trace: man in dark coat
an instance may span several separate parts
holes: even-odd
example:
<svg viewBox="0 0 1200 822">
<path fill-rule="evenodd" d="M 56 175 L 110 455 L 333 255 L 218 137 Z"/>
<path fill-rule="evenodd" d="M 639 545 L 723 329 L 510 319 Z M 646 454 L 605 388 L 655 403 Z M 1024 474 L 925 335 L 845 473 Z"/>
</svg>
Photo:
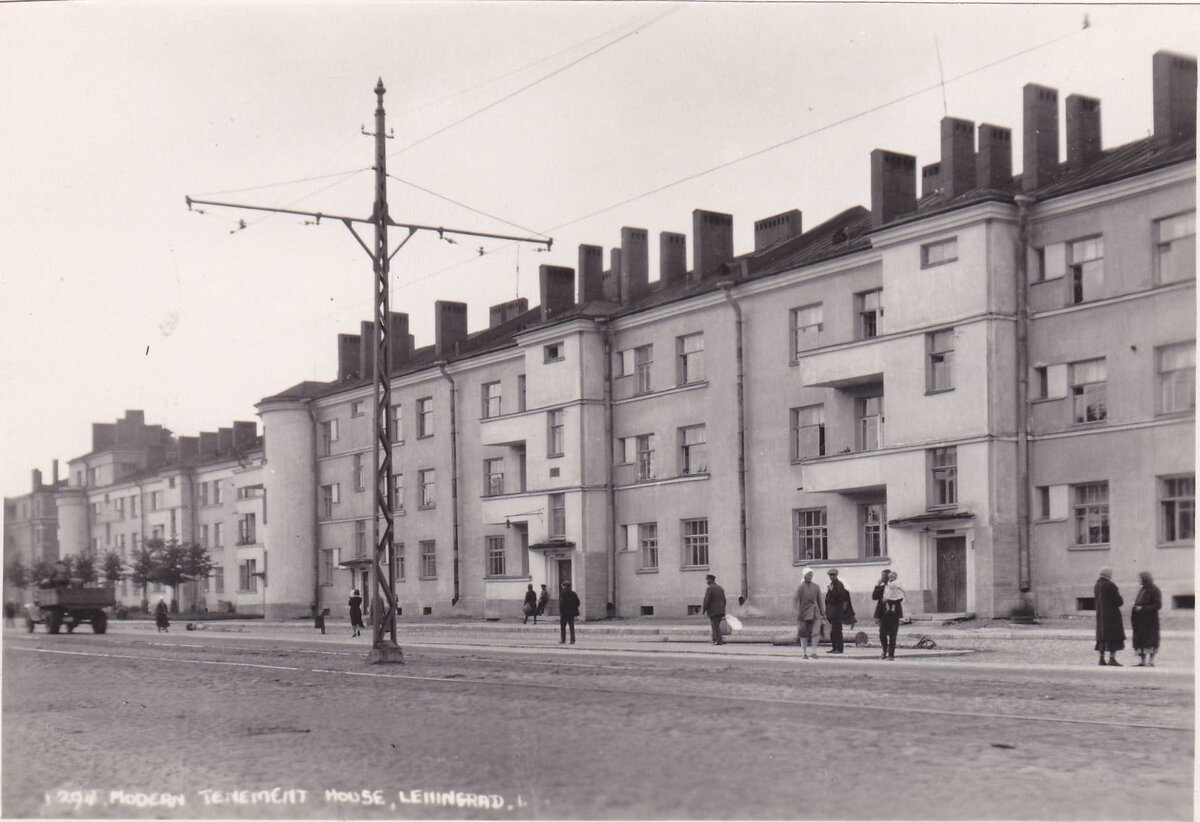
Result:
<svg viewBox="0 0 1200 822">
<path fill-rule="evenodd" d="M 560 616 L 560 645 L 567 642 L 568 626 L 570 631 L 570 644 L 575 644 L 575 620 L 580 610 L 580 600 L 576 593 L 572 590 L 569 582 L 563 581 L 561 588 L 559 604 Z"/>
<path fill-rule="evenodd" d="M 855 623 L 855 615 L 849 594 L 844 585 L 839 581 L 837 569 L 831 569 L 827 572 L 830 578 L 830 583 L 825 596 L 825 605 L 826 617 L 830 624 L 830 636 L 832 648 L 826 653 L 837 654 L 842 654 L 844 650 L 843 629 L 843 622 Z"/>
<path fill-rule="evenodd" d="M 872 595 L 872 600 L 876 601 L 876 606 L 874 610 L 873 617 L 877 620 L 881 620 L 884 614 L 883 593 L 886 585 L 889 579 L 890 569 L 886 568 L 882 570 L 880 579 L 873 588 Z"/>
<path fill-rule="evenodd" d="M 1099 652 L 1099 665 L 1121 666 L 1114 654 L 1124 648 L 1125 638 L 1122 615 L 1120 611 L 1123 601 L 1118 588 L 1111 579 L 1113 571 L 1110 567 L 1102 567 L 1094 587 L 1094 599 L 1096 619 L 1096 641 L 1095 650 Z M 1104 656 L 1106 652 L 1110 655 L 1106 663 Z"/>
<path fill-rule="evenodd" d="M 1139 574 L 1142 585 L 1136 596 L 1131 615 L 1132 639 L 1133 650 L 1139 655 L 1141 661 L 1137 663 L 1137 667 L 1155 667 L 1154 659 L 1159 647 L 1160 639 L 1159 613 L 1162 607 L 1162 597 L 1160 589 L 1154 584 L 1151 572 L 1141 570 Z"/>
<path fill-rule="evenodd" d="M 703 599 L 702 612 L 710 618 L 713 644 L 719 645 L 724 643 L 720 633 L 720 624 L 725 616 L 726 608 L 726 596 L 722 586 L 717 584 L 715 575 L 710 574 L 706 576 L 707 586 Z"/>
</svg>

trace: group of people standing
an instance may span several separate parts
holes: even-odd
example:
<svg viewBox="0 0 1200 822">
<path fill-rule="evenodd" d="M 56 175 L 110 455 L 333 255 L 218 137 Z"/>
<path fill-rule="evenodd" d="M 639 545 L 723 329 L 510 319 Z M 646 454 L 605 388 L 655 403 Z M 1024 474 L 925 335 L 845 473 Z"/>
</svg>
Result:
<svg viewBox="0 0 1200 822">
<path fill-rule="evenodd" d="M 803 580 L 796 593 L 794 600 L 797 616 L 797 642 L 802 649 L 804 659 L 817 658 L 813 642 L 819 640 L 821 625 L 828 624 L 831 647 L 826 653 L 840 654 L 844 652 L 843 624 L 854 625 L 857 620 L 849 592 L 840 580 L 837 568 L 826 571 L 831 581 L 825 592 L 812 580 L 813 570 L 805 568 L 803 572 Z M 889 569 L 884 569 L 871 597 L 877 603 L 873 614 L 879 623 L 882 652 L 881 659 L 894 660 L 899 623 L 903 617 L 903 601 L 905 592 L 898 582 L 898 575 Z"/>
<path fill-rule="evenodd" d="M 524 616 L 523 624 L 528 624 L 529 619 L 532 615 L 535 626 L 537 623 L 537 617 L 543 615 L 549 602 L 549 596 L 546 584 L 542 584 L 540 593 L 535 592 L 532 584 L 528 584 L 522 607 Z"/>
<path fill-rule="evenodd" d="M 1107 566 L 1100 569 L 1094 588 L 1094 603 L 1096 618 L 1096 640 L 1095 649 L 1099 654 L 1099 666 L 1119 666 L 1123 664 L 1116 660 L 1116 653 L 1124 648 L 1126 639 L 1121 608 L 1125 604 L 1117 586 L 1112 580 L 1113 569 Z M 1154 667 L 1160 641 L 1159 612 L 1162 607 L 1162 593 L 1154 583 L 1150 572 L 1142 570 L 1139 574 L 1141 585 L 1131 610 L 1132 645 L 1140 660 L 1134 667 Z"/>
<path fill-rule="evenodd" d="M 559 599 L 560 635 L 560 644 L 566 644 L 569 631 L 569 644 L 575 644 L 575 622 L 580 612 L 581 603 L 577 594 L 573 591 L 569 582 L 562 581 Z M 540 593 L 535 592 L 532 584 L 528 584 L 523 603 L 524 624 L 527 624 L 531 615 L 537 625 L 537 617 L 543 615 L 550 601 L 547 585 L 542 584 Z"/>
</svg>

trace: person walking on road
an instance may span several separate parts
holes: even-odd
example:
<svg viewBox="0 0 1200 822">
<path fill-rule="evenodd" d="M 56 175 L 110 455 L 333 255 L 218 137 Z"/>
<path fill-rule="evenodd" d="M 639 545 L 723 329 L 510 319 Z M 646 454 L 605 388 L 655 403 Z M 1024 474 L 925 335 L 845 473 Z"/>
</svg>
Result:
<svg viewBox="0 0 1200 822">
<path fill-rule="evenodd" d="M 348 604 L 352 629 L 352 636 L 357 637 L 361 635 L 361 631 L 365 626 L 363 622 L 362 605 L 362 597 L 359 589 L 353 589 Z"/>
<path fill-rule="evenodd" d="M 568 628 L 570 632 L 570 644 L 575 644 L 575 620 L 579 614 L 580 602 L 578 595 L 572 590 L 569 582 L 563 581 L 561 587 L 559 606 L 560 614 L 560 644 L 566 643 Z"/>
<path fill-rule="evenodd" d="M 843 632 L 842 628 L 843 622 L 848 622 L 853 626 L 855 619 L 855 614 L 849 593 L 839 579 L 837 569 L 830 569 L 827 573 L 831 580 L 825 596 L 825 615 L 830 625 L 830 631 L 831 649 L 826 653 L 837 654 L 842 654 L 844 650 Z"/>
<path fill-rule="evenodd" d="M 722 586 L 716 583 L 716 576 L 709 573 L 706 577 L 707 587 L 703 598 L 702 613 L 706 614 L 710 619 L 712 635 L 712 644 L 719 645 L 724 644 L 720 631 L 720 623 L 725 618 L 726 604 L 726 596 Z"/>
<path fill-rule="evenodd" d="M 160 598 L 155 608 L 155 619 L 158 632 L 168 632 L 169 624 L 169 609 L 165 599 Z"/>
<path fill-rule="evenodd" d="M 1154 584 L 1151 572 L 1143 571 L 1138 573 L 1142 584 L 1135 599 L 1131 614 L 1132 642 L 1133 648 L 1141 660 L 1135 667 L 1155 667 L 1154 659 L 1159 647 L 1160 639 L 1159 613 L 1162 607 L 1162 597 L 1160 589 Z"/>
<path fill-rule="evenodd" d="M 549 602 L 549 596 L 546 584 L 542 584 L 540 592 L 538 596 L 537 603 L 536 615 L 540 616 L 544 615 L 547 606 Z"/>
<path fill-rule="evenodd" d="M 814 628 L 819 632 L 821 624 L 826 617 L 822 594 L 818 585 L 812 581 L 813 573 L 811 569 L 805 568 L 803 572 L 803 581 L 797 590 L 794 600 L 797 611 L 797 638 L 803 652 L 803 659 L 809 659 L 809 648 L 813 641 Z M 811 658 L 818 658 L 815 647 Z"/>
<path fill-rule="evenodd" d="M 528 584 L 522 608 L 524 616 L 524 624 L 528 624 L 530 616 L 533 616 L 535 626 L 537 623 L 537 595 L 534 590 L 532 584 Z"/>
<path fill-rule="evenodd" d="M 878 599 L 879 603 L 875 611 L 879 619 L 881 644 L 882 646 L 881 659 L 894 660 L 899 625 L 903 615 L 902 603 L 905 595 L 903 588 L 898 584 L 898 573 L 889 570 L 885 572 L 887 579 L 877 584 L 872 594 L 873 599 Z"/>
<path fill-rule="evenodd" d="M 1096 641 L 1095 650 L 1099 652 L 1099 665 L 1121 666 L 1114 654 L 1123 649 L 1125 644 L 1125 635 L 1122 615 L 1120 611 L 1123 601 L 1118 588 L 1112 580 L 1113 569 L 1106 566 L 1100 569 L 1098 578 L 1094 587 L 1094 603 L 1096 618 Z M 1105 662 L 1105 652 L 1110 656 Z"/>
<path fill-rule="evenodd" d="M 11 600 L 4 603 L 4 609 L 5 625 L 11 627 L 15 625 L 16 605 Z"/>
</svg>

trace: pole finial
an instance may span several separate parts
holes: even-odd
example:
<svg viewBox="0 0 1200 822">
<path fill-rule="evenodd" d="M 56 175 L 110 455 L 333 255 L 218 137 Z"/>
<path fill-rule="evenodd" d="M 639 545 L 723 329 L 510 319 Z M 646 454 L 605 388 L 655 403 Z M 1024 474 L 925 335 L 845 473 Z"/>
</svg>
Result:
<svg viewBox="0 0 1200 822">
<path fill-rule="evenodd" d="M 380 77 L 375 88 L 375 92 L 378 96 L 382 97 L 386 92 L 383 82 L 381 77 Z"/>
</svg>

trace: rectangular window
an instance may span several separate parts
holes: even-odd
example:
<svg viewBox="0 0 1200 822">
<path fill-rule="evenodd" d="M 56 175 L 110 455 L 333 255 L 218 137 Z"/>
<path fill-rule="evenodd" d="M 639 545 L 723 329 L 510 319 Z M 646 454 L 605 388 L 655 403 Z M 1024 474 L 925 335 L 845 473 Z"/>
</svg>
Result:
<svg viewBox="0 0 1200 822">
<path fill-rule="evenodd" d="M 396 403 L 391 406 L 392 422 L 392 429 L 390 433 L 392 443 L 402 443 L 404 440 L 404 430 L 403 421 L 404 417 L 403 410 L 403 405 Z"/>
<path fill-rule="evenodd" d="M 251 559 L 243 562 L 239 565 L 239 593 L 253 593 L 257 591 L 256 560 Z"/>
<path fill-rule="evenodd" d="M 813 560 L 823 560 L 828 558 L 828 544 L 827 517 L 825 507 L 815 509 L 798 509 L 793 511 L 793 563 L 798 564 Z"/>
<path fill-rule="evenodd" d="M 858 398 L 856 404 L 858 423 L 858 450 L 874 450 L 883 446 L 883 396 L 881 394 Z"/>
<path fill-rule="evenodd" d="M 792 459 L 797 460 L 812 457 L 824 456 L 826 452 L 824 409 L 822 404 L 791 409 L 792 453 Z"/>
<path fill-rule="evenodd" d="M 423 469 L 418 471 L 419 501 L 419 507 L 424 508 L 434 507 L 436 503 L 436 484 L 435 469 Z"/>
<path fill-rule="evenodd" d="M 114 501 L 117 513 L 119 519 L 125 519 L 124 499 L 123 497 L 119 497 Z M 39 504 L 41 501 L 39 499 Z"/>
<path fill-rule="evenodd" d="M 402 582 L 406 577 L 405 543 L 398 541 L 395 545 L 396 569 L 395 579 Z"/>
<path fill-rule="evenodd" d="M 1169 413 L 1195 411 L 1195 364 L 1196 354 L 1194 341 L 1160 347 L 1157 352 L 1159 407 L 1160 413 Z"/>
<path fill-rule="evenodd" d="M 221 480 L 213 480 L 213 504 L 222 504 L 223 500 L 223 486 Z"/>
<path fill-rule="evenodd" d="M 488 419 L 501 416 L 501 382 L 496 381 L 483 384 L 481 389 L 482 393 L 482 419 Z"/>
<path fill-rule="evenodd" d="M 886 556 L 886 503 L 867 503 L 859 506 L 861 548 L 863 557 L 869 558 Z"/>
<path fill-rule="evenodd" d="M 418 438 L 422 438 L 432 436 L 434 432 L 433 403 L 433 397 L 426 397 L 417 400 L 417 421 L 418 429 L 417 434 Z"/>
<path fill-rule="evenodd" d="M 224 568 L 220 566 L 213 568 L 214 593 L 219 594 L 223 594 L 225 589 L 224 578 Z"/>
<path fill-rule="evenodd" d="M 636 394 L 649 393 L 652 389 L 651 377 L 652 357 L 652 345 L 647 345 L 634 348 L 634 367 L 636 380 L 635 389 Z"/>
<path fill-rule="evenodd" d="M 256 544 L 256 528 L 255 515 L 251 513 L 245 515 L 238 520 L 238 527 L 239 531 L 238 544 L 243 546 Z"/>
<path fill-rule="evenodd" d="M 680 474 L 685 475 L 704 473 L 708 471 L 706 432 L 704 425 L 679 428 L 680 463 Z"/>
<path fill-rule="evenodd" d="M 331 549 L 321 549 L 321 559 L 319 584 L 323 586 L 329 586 L 333 584 L 333 569 L 334 565 L 333 560 L 334 551 Z"/>
<path fill-rule="evenodd" d="M 503 458 L 492 458 L 483 461 L 484 475 L 484 496 L 497 496 L 504 494 Z"/>
<path fill-rule="evenodd" d="M 548 412 L 547 417 L 548 422 L 547 441 L 547 456 L 552 457 L 562 456 L 564 452 L 564 429 L 565 409 L 556 409 Z"/>
<path fill-rule="evenodd" d="M 957 506 L 957 461 L 956 446 L 929 449 L 926 453 L 929 469 L 929 508 L 943 508 Z"/>
<path fill-rule="evenodd" d="M 134 517 L 138 516 L 138 512 L 137 508 L 138 502 L 138 496 L 134 496 L 130 498 L 130 516 Z"/>
<path fill-rule="evenodd" d="M 322 512 L 324 519 L 332 518 L 334 514 L 334 506 L 340 503 L 340 484 L 336 483 L 322 486 L 321 490 L 322 494 Z"/>
<path fill-rule="evenodd" d="M 1165 543 L 1190 543 L 1194 541 L 1195 525 L 1195 479 L 1194 474 L 1160 478 L 1161 541 Z"/>
<path fill-rule="evenodd" d="M 882 332 L 882 318 L 883 314 L 882 295 L 882 288 L 855 294 L 857 318 L 857 339 L 868 339 L 876 337 Z"/>
<path fill-rule="evenodd" d="M 364 400 L 356 400 L 351 403 L 351 417 L 360 417 L 364 416 L 365 402 Z"/>
<path fill-rule="evenodd" d="M 205 548 L 211 547 L 210 538 L 209 525 L 205 524 L 200 526 L 201 546 Z"/>
<path fill-rule="evenodd" d="M 354 544 L 356 557 L 363 557 L 367 555 L 367 521 L 363 520 L 357 520 L 355 524 Z"/>
<path fill-rule="evenodd" d="M 365 488 L 365 475 L 366 469 L 365 464 L 365 454 L 361 453 L 356 453 L 353 458 L 353 472 L 355 489 L 362 492 Z"/>
<path fill-rule="evenodd" d="M 200 506 L 204 506 L 208 505 L 209 491 L 208 482 L 201 482 L 199 485 Z"/>
<path fill-rule="evenodd" d="M 393 483 L 393 489 L 392 508 L 393 512 L 402 512 L 404 509 L 404 500 L 403 485 L 404 477 L 403 473 L 396 473 L 392 475 Z"/>
<path fill-rule="evenodd" d="M 564 359 L 564 345 L 561 341 L 553 343 L 544 346 L 544 362 L 549 363 L 549 362 L 560 361 Z"/>
<path fill-rule="evenodd" d="M 631 438 L 635 452 L 634 457 L 637 468 L 637 479 L 643 481 L 654 478 L 653 463 L 653 435 L 647 434 Z"/>
<path fill-rule="evenodd" d="M 436 544 L 435 540 L 421 540 L 419 543 L 420 559 L 420 579 L 434 579 L 437 577 Z"/>
<path fill-rule="evenodd" d="M 213 548 L 224 548 L 223 529 L 223 523 L 218 522 L 213 524 Z"/>
<path fill-rule="evenodd" d="M 526 375 L 522 374 L 517 376 L 517 410 L 520 412 L 527 410 L 526 379 Z"/>
<path fill-rule="evenodd" d="M 927 358 L 926 383 L 926 392 L 934 392 L 948 390 L 954 388 L 953 377 L 954 329 L 939 330 L 926 335 Z"/>
<path fill-rule="evenodd" d="M 1156 244 L 1155 253 L 1158 284 L 1164 284 L 1196 278 L 1195 212 L 1193 211 L 1155 221 Z"/>
<path fill-rule="evenodd" d="M 1107 418 L 1106 397 L 1106 363 L 1104 357 L 1091 360 L 1071 363 L 1070 370 L 1073 423 L 1087 423 L 1103 421 Z"/>
<path fill-rule="evenodd" d="M 327 456 L 333 454 L 333 443 L 338 440 L 338 419 L 331 419 L 322 423 L 322 455 Z"/>
<path fill-rule="evenodd" d="M 709 540 L 708 519 L 682 520 L 682 543 L 683 563 L 685 567 L 694 568 L 700 568 L 707 567 L 709 563 Z"/>
<path fill-rule="evenodd" d="M 159 510 L 161 498 L 161 492 L 156 490 L 151 492 L 150 497 L 151 504 L 150 509 L 151 511 L 155 511 Z M 96 503 L 96 511 L 98 515 L 98 503 Z"/>
<path fill-rule="evenodd" d="M 704 342 L 703 333 L 697 333 L 678 337 L 676 341 L 677 349 L 677 368 L 678 385 L 684 385 L 705 380 L 704 358 Z"/>
<path fill-rule="evenodd" d="M 505 539 L 501 536 L 486 536 L 485 541 L 487 577 L 499 577 L 506 575 Z"/>
<path fill-rule="evenodd" d="M 657 570 L 659 565 L 658 550 L 658 540 L 657 523 L 642 523 L 637 526 L 638 546 L 640 557 L 640 569 L 645 570 Z"/>
<path fill-rule="evenodd" d="M 925 268 L 957 260 L 957 239 L 953 237 L 947 239 L 921 245 L 921 266 Z"/>
<path fill-rule="evenodd" d="M 816 303 L 809 305 L 791 309 L 790 314 L 791 338 L 792 345 L 791 349 L 793 361 L 802 352 L 818 347 L 821 341 L 821 335 L 823 331 L 823 303 Z"/>
<path fill-rule="evenodd" d="M 1075 539 L 1074 544 L 1078 546 L 1105 545 L 1109 544 L 1109 495 L 1107 482 L 1098 482 L 1072 486 L 1073 517 L 1075 525 Z"/>
<path fill-rule="evenodd" d="M 1067 267 L 1070 287 L 1069 302 L 1075 304 L 1099 298 L 1103 289 L 1104 277 L 1104 252 L 1102 235 L 1068 242 L 1067 247 Z"/>
<path fill-rule="evenodd" d="M 566 523 L 566 503 L 565 494 L 557 493 L 549 495 L 549 520 L 548 524 L 549 532 L 548 536 L 552 539 L 565 539 L 567 530 Z"/>
</svg>

